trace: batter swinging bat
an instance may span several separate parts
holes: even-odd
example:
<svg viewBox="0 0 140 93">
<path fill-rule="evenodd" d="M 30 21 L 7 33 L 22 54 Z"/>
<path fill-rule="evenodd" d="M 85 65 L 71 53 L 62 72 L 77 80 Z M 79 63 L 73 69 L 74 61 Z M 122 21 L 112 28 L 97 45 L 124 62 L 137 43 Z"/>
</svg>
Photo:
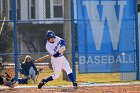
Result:
<svg viewBox="0 0 140 93">
<path fill-rule="evenodd" d="M 51 55 L 46 55 L 42 57 L 35 60 L 37 62 L 41 62 L 49 58 L 50 56 Z"/>
</svg>

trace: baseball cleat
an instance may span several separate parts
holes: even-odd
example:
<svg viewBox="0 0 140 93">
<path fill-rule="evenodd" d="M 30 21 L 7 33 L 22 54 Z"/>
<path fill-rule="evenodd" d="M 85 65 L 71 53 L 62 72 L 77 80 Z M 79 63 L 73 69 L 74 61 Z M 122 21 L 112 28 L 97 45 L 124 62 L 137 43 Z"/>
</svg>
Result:
<svg viewBox="0 0 140 93">
<path fill-rule="evenodd" d="M 73 83 L 73 86 L 76 87 L 78 86 L 77 83 Z"/>
<path fill-rule="evenodd" d="M 44 84 L 45 86 L 45 83 L 44 82 L 40 82 L 38 85 L 38 89 L 41 89 Z"/>
</svg>

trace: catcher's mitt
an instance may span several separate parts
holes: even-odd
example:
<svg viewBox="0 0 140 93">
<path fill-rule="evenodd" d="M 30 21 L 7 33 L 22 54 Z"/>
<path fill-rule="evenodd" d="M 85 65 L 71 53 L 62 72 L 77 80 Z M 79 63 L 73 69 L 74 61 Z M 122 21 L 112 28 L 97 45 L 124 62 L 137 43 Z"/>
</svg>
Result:
<svg viewBox="0 0 140 93">
<path fill-rule="evenodd" d="M 5 70 L 6 78 L 12 79 L 13 77 L 14 79 L 15 73 L 13 68 L 12 68 L 6 68 Z"/>
</svg>

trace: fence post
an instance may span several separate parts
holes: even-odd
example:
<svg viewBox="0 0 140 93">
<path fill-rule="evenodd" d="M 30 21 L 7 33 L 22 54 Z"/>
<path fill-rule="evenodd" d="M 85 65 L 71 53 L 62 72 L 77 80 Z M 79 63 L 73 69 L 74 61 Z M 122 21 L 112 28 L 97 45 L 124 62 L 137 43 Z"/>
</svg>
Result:
<svg viewBox="0 0 140 93">
<path fill-rule="evenodd" d="M 135 42 L 136 46 L 135 44 L 136 48 L 135 46 L 136 50 L 135 48 L 136 54 L 135 60 L 136 64 L 136 71 L 135 72 L 125 73 L 121 73 L 121 80 L 125 80 L 123 81 L 130 80 L 139 80 L 139 74 L 140 76 L 139 71 L 139 42 L 138 37 L 139 39 L 138 32 L 138 4 L 137 6 L 138 2 L 139 1 L 135 0 L 134 3 L 135 11 L 134 9 L 135 15 L 135 20 L 134 18 L 135 22 Z"/>
<path fill-rule="evenodd" d="M 137 67 L 136 72 L 136 80 L 140 80 L 139 76 L 140 78 L 139 74 L 140 76 L 139 71 L 139 39 L 138 26 L 138 0 L 135 0 L 135 26 L 136 34 L 135 32 L 136 38 L 136 69 Z"/>
<path fill-rule="evenodd" d="M 70 0 L 64 0 L 64 21 L 65 19 L 64 24 L 64 28 L 63 33 L 66 44 L 66 49 L 69 53 L 67 54 L 66 55 L 67 60 L 68 60 L 71 66 L 72 63 L 72 59 L 71 61 L 72 56 L 73 55 L 69 54 L 71 51 L 71 46 L 72 48 L 71 44 L 72 46 L 71 41 L 71 28 L 70 15 Z M 63 71 L 63 80 L 69 81 L 69 79 L 65 71 Z"/>
<path fill-rule="evenodd" d="M 70 3 L 71 11 L 71 35 L 72 39 L 71 37 L 72 41 L 72 70 L 75 78 L 76 80 L 76 69 L 75 56 L 75 36 L 74 23 L 74 6 L 73 2 L 74 4 L 73 0 L 71 0 L 71 5 Z"/>
<path fill-rule="evenodd" d="M 18 56 L 17 43 L 17 35 L 16 26 L 17 28 L 16 23 L 16 0 L 13 0 L 13 14 L 14 22 L 13 20 L 14 24 L 14 30 L 13 28 L 14 32 L 14 56 L 15 70 L 15 80 L 19 79 L 18 78 Z"/>
</svg>

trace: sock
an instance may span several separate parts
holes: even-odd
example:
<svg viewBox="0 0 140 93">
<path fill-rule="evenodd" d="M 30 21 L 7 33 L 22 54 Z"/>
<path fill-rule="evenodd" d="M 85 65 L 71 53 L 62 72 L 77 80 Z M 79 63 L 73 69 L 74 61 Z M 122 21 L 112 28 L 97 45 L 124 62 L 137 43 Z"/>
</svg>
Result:
<svg viewBox="0 0 140 93">
<path fill-rule="evenodd" d="M 53 77 L 51 76 L 47 78 L 42 80 L 42 82 L 46 82 L 54 80 L 53 79 Z"/>
<path fill-rule="evenodd" d="M 73 73 L 69 73 L 71 74 L 68 74 L 68 76 L 73 83 L 76 82 L 74 78 Z"/>
</svg>

